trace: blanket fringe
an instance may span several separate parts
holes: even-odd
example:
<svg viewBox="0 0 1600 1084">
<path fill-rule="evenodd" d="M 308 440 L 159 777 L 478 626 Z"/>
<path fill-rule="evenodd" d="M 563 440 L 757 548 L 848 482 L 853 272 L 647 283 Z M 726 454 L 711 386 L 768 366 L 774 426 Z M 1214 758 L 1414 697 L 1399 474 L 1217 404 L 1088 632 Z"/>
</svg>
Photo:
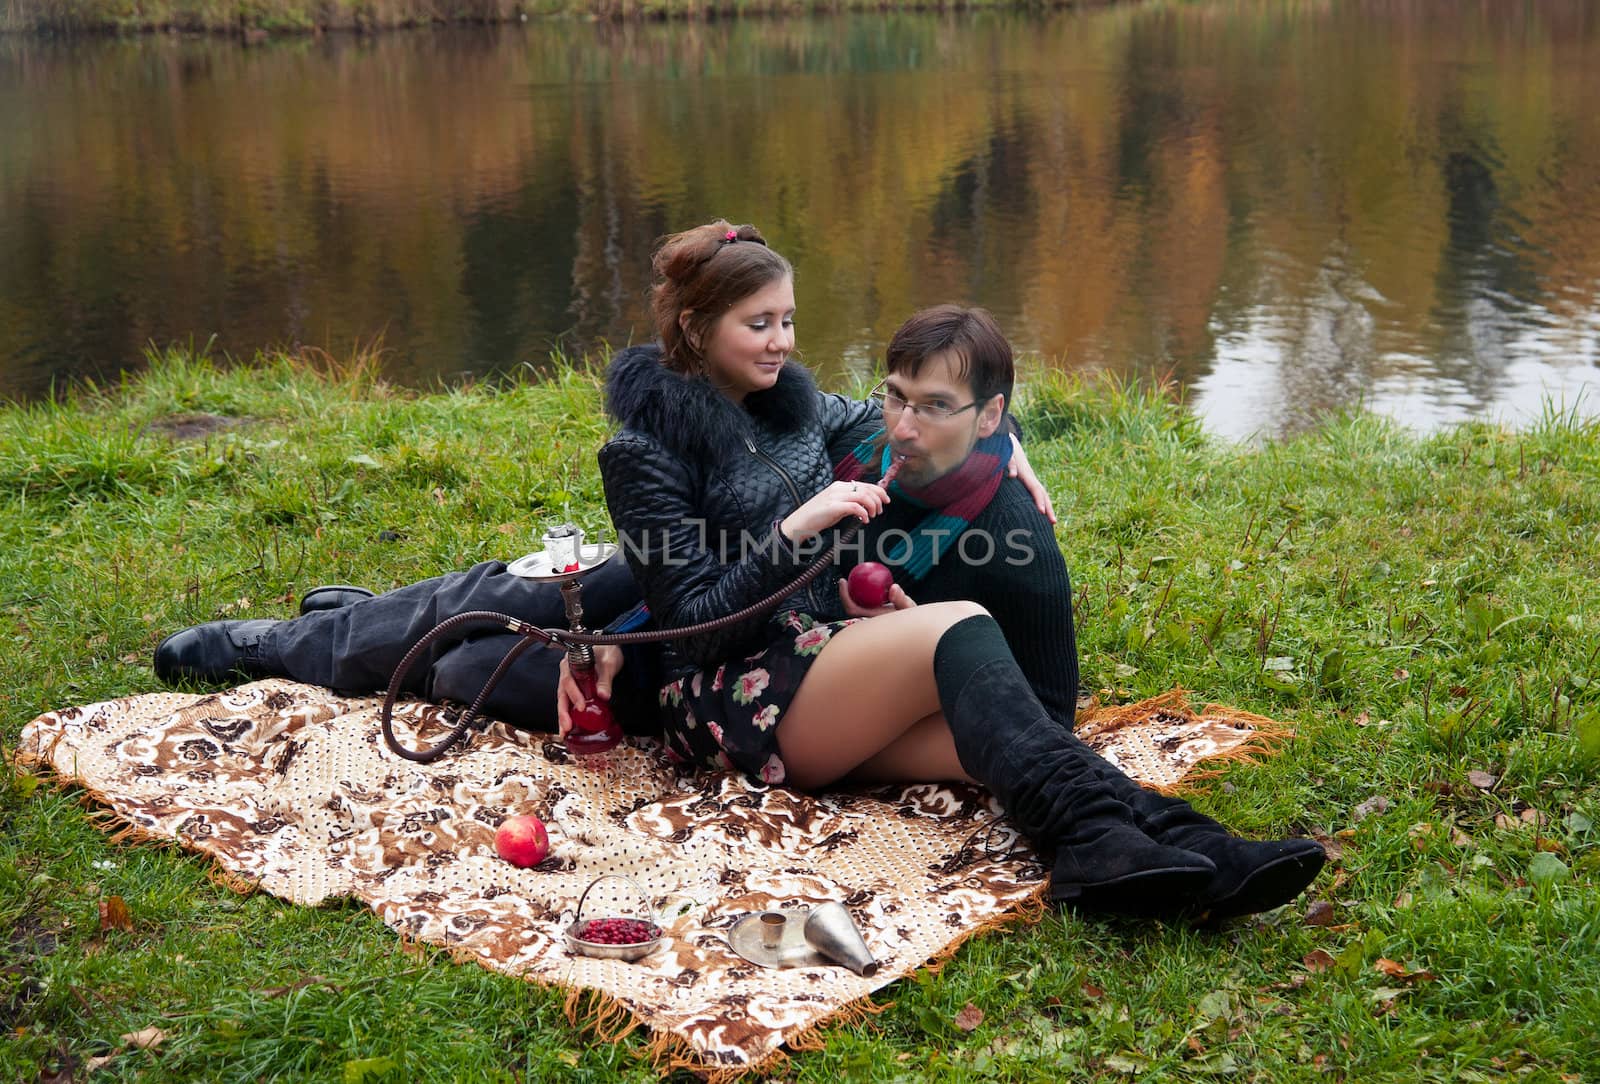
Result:
<svg viewBox="0 0 1600 1084">
<path fill-rule="evenodd" d="M 1250 737 L 1234 747 L 1208 756 L 1189 768 L 1181 781 L 1171 784 L 1144 782 L 1143 786 L 1169 796 L 1193 793 L 1199 784 L 1222 776 L 1233 763 L 1258 763 L 1260 758 L 1270 756 L 1295 736 L 1294 727 L 1268 717 L 1224 704 L 1209 702 L 1197 713 L 1190 704 L 1188 690 L 1178 686 L 1164 693 L 1127 705 L 1102 705 L 1096 698 L 1076 713 L 1075 730 L 1079 737 L 1091 743 L 1127 727 L 1145 724 L 1158 715 L 1178 716 L 1188 721 L 1220 723 L 1250 732 Z"/>
<path fill-rule="evenodd" d="M 214 861 L 209 866 L 206 873 L 209 881 L 241 896 L 248 896 L 258 892 L 260 887 L 257 881 L 246 875 L 228 870 L 219 863 Z"/>
<path fill-rule="evenodd" d="M 568 993 L 563 1008 L 569 1024 L 591 1031 L 603 1042 L 614 1043 L 641 1027 L 641 1020 L 633 1011 L 614 996 L 592 989 L 571 988 Z M 585 1002 L 580 1015 L 579 1001 Z"/>
</svg>

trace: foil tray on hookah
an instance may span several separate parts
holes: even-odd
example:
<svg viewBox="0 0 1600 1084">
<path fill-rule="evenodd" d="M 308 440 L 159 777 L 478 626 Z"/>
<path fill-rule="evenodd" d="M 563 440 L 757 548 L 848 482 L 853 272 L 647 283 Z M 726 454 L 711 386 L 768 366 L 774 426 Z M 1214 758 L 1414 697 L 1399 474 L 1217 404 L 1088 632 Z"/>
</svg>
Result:
<svg viewBox="0 0 1600 1084">
<path fill-rule="evenodd" d="M 546 549 L 531 553 L 510 563 L 506 570 L 509 574 L 533 580 L 547 582 L 560 582 L 581 576 L 605 563 L 617 552 L 617 545 L 608 543 L 585 543 L 578 554 L 578 567 L 567 571 L 556 570 Z"/>
</svg>

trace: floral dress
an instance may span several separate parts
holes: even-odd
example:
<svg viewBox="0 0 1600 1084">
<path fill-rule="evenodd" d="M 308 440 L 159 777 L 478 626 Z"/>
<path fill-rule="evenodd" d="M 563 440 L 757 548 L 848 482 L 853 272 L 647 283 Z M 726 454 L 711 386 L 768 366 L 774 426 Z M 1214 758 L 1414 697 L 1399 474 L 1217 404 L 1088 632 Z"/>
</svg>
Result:
<svg viewBox="0 0 1600 1084">
<path fill-rule="evenodd" d="M 833 635 L 858 619 L 821 622 L 804 613 L 792 612 L 776 616 L 771 623 L 772 637 L 769 647 L 749 657 L 692 674 L 663 686 L 659 693 L 668 755 L 677 762 L 710 768 L 735 769 L 768 784 L 782 784 L 787 776 L 778 748 L 777 729 L 810 666 Z"/>
</svg>

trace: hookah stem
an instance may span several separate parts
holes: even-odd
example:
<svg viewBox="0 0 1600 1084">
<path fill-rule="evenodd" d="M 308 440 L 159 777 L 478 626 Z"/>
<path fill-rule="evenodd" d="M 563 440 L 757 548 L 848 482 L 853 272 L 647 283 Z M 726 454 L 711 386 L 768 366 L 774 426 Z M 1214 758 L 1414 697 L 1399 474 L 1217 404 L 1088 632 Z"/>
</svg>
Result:
<svg viewBox="0 0 1600 1084">
<path fill-rule="evenodd" d="M 679 628 L 615 634 L 589 633 L 542 629 L 505 614 L 489 611 L 469 611 L 450 617 L 425 634 L 402 659 L 391 678 L 380 713 L 382 731 L 386 744 L 396 755 L 416 763 L 431 763 L 459 743 L 476 719 L 483 704 L 514 661 L 537 640 L 548 646 L 591 645 L 622 645 L 662 642 L 719 630 L 766 612 L 786 597 L 810 585 L 860 529 L 856 521 L 839 530 L 833 545 L 803 570 L 793 581 L 766 597 L 731 614 Z M 400 745 L 393 731 L 392 712 L 404 679 L 419 658 L 438 639 L 460 626 L 478 623 L 498 624 L 521 636 L 488 679 L 476 698 L 445 737 L 426 749 L 410 750 Z M 887 488 L 901 468 L 903 460 L 895 459 L 878 484 Z"/>
</svg>

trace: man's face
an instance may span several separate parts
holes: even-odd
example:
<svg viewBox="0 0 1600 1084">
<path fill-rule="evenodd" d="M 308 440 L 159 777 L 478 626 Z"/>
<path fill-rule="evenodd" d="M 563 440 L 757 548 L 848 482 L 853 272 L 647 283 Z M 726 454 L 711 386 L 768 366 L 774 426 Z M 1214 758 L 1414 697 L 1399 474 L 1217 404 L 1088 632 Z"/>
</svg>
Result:
<svg viewBox="0 0 1600 1084">
<path fill-rule="evenodd" d="M 1004 396 L 999 394 L 988 401 L 940 420 L 923 410 L 907 408 L 897 414 L 886 408 L 884 420 L 893 454 L 906 456 L 898 481 L 910 488 L 923 488 L 963 463 L 980 439 L 993 434 L 1003 418 Z M 915 379 L 905 372 L 890 374 L 884 382 L 884 390 L 915 407 L 965 408 L 975 400 L 971 387 L 959 375 L 959 360 L 947 352 L 929 358 Z"/>
</svg>

